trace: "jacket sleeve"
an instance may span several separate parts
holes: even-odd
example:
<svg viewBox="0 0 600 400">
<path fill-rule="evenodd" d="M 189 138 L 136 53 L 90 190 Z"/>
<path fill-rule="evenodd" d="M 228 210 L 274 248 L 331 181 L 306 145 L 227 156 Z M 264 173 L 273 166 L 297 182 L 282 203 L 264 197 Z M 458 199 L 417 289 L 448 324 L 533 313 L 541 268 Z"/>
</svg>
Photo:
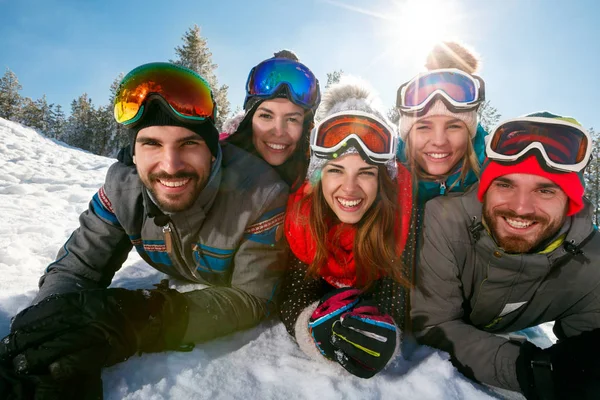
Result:
<svg viewBox="0 0 600 400">
<path fill-rule="evenodd" d="M 286 266 L 288 251 L 287 243 L 282 239 L 286 200 L 288 195 L 288 187 L 282 183 L 276 183 L 265 198 L 259 216 L 246 227 L 243 237 L 234 257 L 234 268 L 231 281 L 231 287 L 213 287 L 186 293 L 190 307 L 189 323 L 184 339 L 188 342 L 202 342 L 255 326 L 276 312 L 276 293 Z M 235 209 L 230 217 L 235 218 Z"/>
<path fill-rule="evenodd" d="M 597 284 L 593 290 L 572 306 L 572 312 L 556 320 L 553 329 L 555 335 L 560 340 L 579 335 L 584 332 L 600 328 L 600 284 Z"/>
<path fill-rule="evenodd" d="M 427 203 L 424 221 L 423 238 L 423 245 L 420 251 L 416 277 L 416 284 L 411 297 L 411 315 L 416 336 L 421 343 L 449 352 L 453 363 L 467 377 L 495 386 L 520 392 L 516 374 L 515 362 L 519 354 L 519 345 L 506 339 L 478 329 L 468 323 L 463 307 L 464 298 L 460 273 L 461 260 L 457 260 L 456 252 L 464 251 L 453 246 L 465 246 L 464 242 L 452 244 L 450 233 L 446 232 L 441 212 L 441 202 L 433 202 Z"/>
<path fill-rule="evenodd" d="M 34 304 L 50 295 L 87 289 L 106 288 L 110 283 L 115 273 L 122 265 L 132 247 L 131 241 L 123 229 L 114 212 L 111 203 L 102 187 L 93 197 L 87 210 L 81 214 L 79 220 L 80 226 L 74 231 L 58 253 L 56 260 L 48 266 L 44 274 L 39 281 L 39 292 L 34 300 Z"/>
<path fill-rule="evenodd" d="M 281 299 L 280 316 L 289 334 L 295 337 L 296 335 L 295 329 L 298 319 L 303 311 L 309 308 L 314 303 L 319 301 L 324 294 L 322 281 L 318 279 L 306 279 L 305 276 L 308 269 L 308 265 L 303 263 L 296 257 L 292 254 L 290 262 L 283 281 L 281 292 Z"/>
</svg>

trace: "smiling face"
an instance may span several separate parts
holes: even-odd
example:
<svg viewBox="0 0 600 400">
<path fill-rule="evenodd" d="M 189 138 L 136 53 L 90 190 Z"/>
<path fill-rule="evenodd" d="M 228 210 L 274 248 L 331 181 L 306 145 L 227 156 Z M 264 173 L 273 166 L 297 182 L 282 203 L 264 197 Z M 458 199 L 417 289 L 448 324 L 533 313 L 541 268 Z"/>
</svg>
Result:
<svg viewBox="0 0 600 400">
<path fill-rule="evenodd" d="M 327 163 L 323 168 L 321 180 L 322 192 L 326 202 L 341 222 L 351 224 L 359 222 L 375 201 L 378 191 L 378 175 L 379 171 L 377 167 L 367 163 L 357 154 L 348 154 Z"/>
<path fill-rule="evenodd" d="M 160 208 L 167 212 L 178 212 L 186 210 L 192 206 L 205 186 L 210 175 L 212 161 L 214 160 L 204 140 L 198 135 L 192 131 L 182 127 L 168 126 L 152 126 L 140 130 L 136 138 L 134 159 L 141 181 L 150 192 Z"/>
<path fill-rule="evenodd" d="M 304 116 L 304 112 L 303 108 L 284 98 L 274 98 L 276 99 L 266 100 L 259 105 L 252 118 L 252 140 L 255 148 L 262 158 L 272 166 L 279 166 L 289 159 L 293 154 L 302 135 Z"/>
<path fill-rule="evenodd" d="M 509 253 L 526 253 L 534 249 L 544 241 L 554 236 L 565 222 L 568 202 L 568 197 L 553 181 L 537 175 L 525 174 L 510 174 L 495 179 L 489 187 L 484 197 L 483 208 L 483 217 L 499 246 Z"/>
<path fill-rule="evenodd" d="M 411 156 L 420 167 L 427 173 L 434 176 L 444 176 L 451 172 L 455 167 L 463 158 L 467 150 L 469 137 L 469 132 L 464 122 L 451 116 L 439 115 L 419 119 L 412 127 L 408 135 L 408 139 L 410 142 Z"/>
</svg>

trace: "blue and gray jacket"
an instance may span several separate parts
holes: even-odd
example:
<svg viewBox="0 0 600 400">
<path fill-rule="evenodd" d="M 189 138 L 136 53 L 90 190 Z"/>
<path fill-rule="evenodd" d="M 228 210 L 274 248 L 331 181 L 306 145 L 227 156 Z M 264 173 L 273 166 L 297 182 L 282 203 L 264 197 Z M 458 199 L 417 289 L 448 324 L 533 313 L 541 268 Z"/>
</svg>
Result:
<svg viewBox="0 0 600 400">
<path fill-rule="evenodd" d="M 79 226 L 60 250 L 55 261 L 49 266 L 40 280 L 40 290 L 35 302 L 53 294 L 108 287 L 133 247 L 150 266 L 177 279 L 210 286 L 205 289 L 186 292 L 190 314 L 184 342 L 201 342 L 254 326 L 264 319 L 274 306 L 275 292 L 287 263 L 287 244 L 282 238 L 285 210 L 289 189 L 272 168 L 262 160 L 230 144 L 221 144 L 217 159 L 213 164 L 208 182 L 190 209 L 167 216 L 160 211 L 142 183 L 135 167 L 118 162 L 110 167 L 104 184 L 92 199 L 88 209 L 81 214 Z"/>
</svg>

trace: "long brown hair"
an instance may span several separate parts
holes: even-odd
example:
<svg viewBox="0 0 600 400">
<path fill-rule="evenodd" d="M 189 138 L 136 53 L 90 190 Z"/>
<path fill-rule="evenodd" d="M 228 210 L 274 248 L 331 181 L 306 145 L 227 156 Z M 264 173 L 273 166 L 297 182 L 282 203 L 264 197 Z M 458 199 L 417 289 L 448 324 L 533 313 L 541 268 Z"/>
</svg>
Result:
<svg viewBox="0 0 600 400">
<path fill-rule="evenodd" d="M 398 242 L 397 232 L 408 227 L 397 226 L 400 222 L 400 208 L 398 202 L 398 184 L 389 177 L 386 166 L 378 165 L 378 193 L 376 199 L 370 208 L 356 224 L 356 232 L 353 250 L 356 269 L 356 281 L 363 285 L 365 289 L 381 277 L 387 276 L 408 287 L 409 283 L 405 277 L 404 264 L 401 256 L 403 250 Z M 310 192 L 305 195 L 301 201 L 296 204 L 300 208 L 307 203 L 312 203 L 307 220 L 298 221 L 298 223 L 308 225 L 316 246 L 315 256 L 307 271 L 307 277 L 319 277 L 320 268 L 326 263 L 329 253 L 326 239 L 332 222 L 338 219 L 327 203 L 323 194 L 320 179 Z"/>
<path fill-rule="evenodd" d="M 458 179 L 454 181 L 451 187 L 447 188 L 448 191 L 465 180 L 469 172 L 472 171 L 478 178 L 480 174 L 480 167 L 478 159 L 473 146 L 473 141 L 470 137 L 467 143 L 467 148 L 465 154 L 459 162 L 448 171 L 448 173 L 440 176 L 432 175 L 428 173 L 416 162 L 416 158 L 412 154 L 412 147 L 409 131 L 405 145 L 405 158 L 408 162 L 409 167 L 414 183 L 421 180 L 426 181 L 436 181 L 441 180 L 445 181 L 456 170 L 456 166 L 460 164 L 461 173 Z"/>
</svg>

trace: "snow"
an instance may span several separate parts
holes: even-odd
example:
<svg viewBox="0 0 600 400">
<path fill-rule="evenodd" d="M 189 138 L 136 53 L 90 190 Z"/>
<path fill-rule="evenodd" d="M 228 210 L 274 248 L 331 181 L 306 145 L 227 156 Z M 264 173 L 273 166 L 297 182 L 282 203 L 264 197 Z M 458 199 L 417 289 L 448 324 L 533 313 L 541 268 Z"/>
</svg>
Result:
<svg viewBox="0 0 600 400">
<path fill-rule="evenodd" d="M 104 399 L 158 400 L 170 399 L 358 399 L 402 398 L 419 399 L 453 399 L 520 398 L 513 393 L 507 393 L 503 396 L 465 378 L 450 364 L 446 353 L 415 344 L 407 338 L 403 353 L 410 359 L 396 358 L 386 370 L 367 381 L 350 375 L 335 365 L 311 361 L 300 351 L 280 322 L 274 320 L 263 323 L 259 327 L 196 346 L 193 351 L 185 353 L 174 352 L 137 356 L 103 371 Z M 107 169 L 115 160 L 94 155 L 46 138 L 33 130 L 0 118 L 0 214 L 2 218 L 0 239 L 0 338 L 8 334 L 11 316 L 28 306 L 36 294 L 38 279 L 74 229 L 78 226 L 78 217 L 103 182 Z M 116 275 L 111 287 L 150 288 L 166 276 L 148 265 L 133 251 L 124 266 Z M 531 332 L 549 346 L 554 338 L 546 324 Z M 180 290 L 187 291 L 197 287 L 189 284 L 177 286 Z"/>
</svg>

